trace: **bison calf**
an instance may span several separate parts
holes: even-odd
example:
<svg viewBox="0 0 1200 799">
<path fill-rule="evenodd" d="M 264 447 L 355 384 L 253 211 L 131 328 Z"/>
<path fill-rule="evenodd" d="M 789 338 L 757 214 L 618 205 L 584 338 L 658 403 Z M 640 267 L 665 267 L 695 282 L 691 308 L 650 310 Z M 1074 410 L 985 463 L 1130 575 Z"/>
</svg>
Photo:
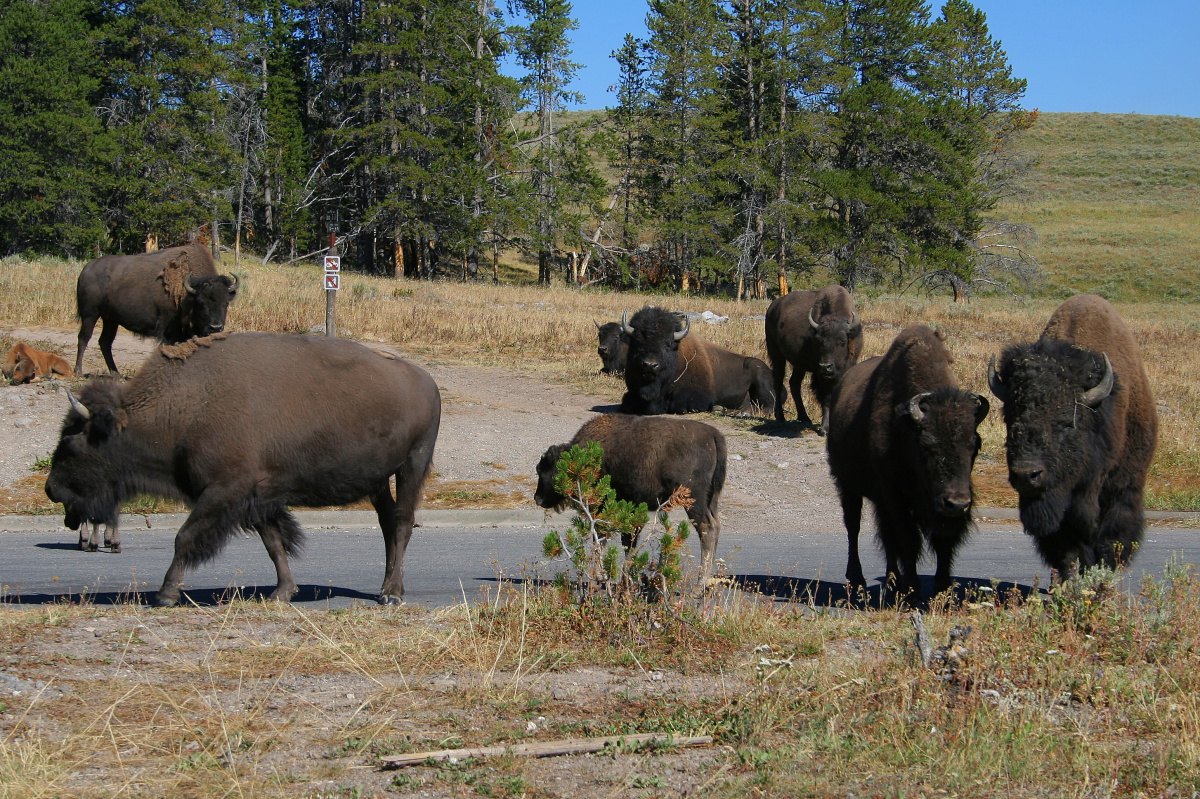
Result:
<svg viewBox="0 0 1200 799">
<path fill-rule="evenodd" d="M 652 509 L 666 501 L 679 486 L 687 487 L 694 503 L 686 513 L 699 533 L 701 548 L 701 587 L 713 571 L 715 550 L 720 532 L 718 502 L 725 482 L 727 453 L 724 435 L 711 426 L 691 420 L 611 414 L 597 417 L 582 426 L 569 443 L 550 446 L 537 465 L 538 483 L 534 501 L 542 508 L 561 507 L 567 498 L 555 491 L 554 485 L 559 457 L 573 446 L 595 441 L 603 448 L 602 473 L 610 476 L 610 483 L 618 498 L 634 503 L 645 503 Z"/>
<path fill-rule="evenodd" d="M 1009 481 L 1018 494 L 1021 522 L 1047 564 L 1067 577 L 1077 561 L 1082 569 L 1101 563 L 1116 569 L 1133 555 L 1144 531 L 1143 490 L 1156 443 L 1158 417 L 1136 339 L 1109 302 L 1096 295 L 1078 295 L 1064 302 L 1053 314 L 1038 341 L 1005 347 L 997 369 L 994 358 L 989 370 L 990 390 L 1003 402 Z"/>
<path fill-rule="evenodd" d="M 919 600 L 920 588 L 916 567 L 926 541 L 937 557 L 935 594 L 952 587 L 952 558 L 970 529 L 973 498 L 971 471 L 982 441 L 976 431 L 990 409 L 985 397 L 960 389 L 950 367 L 952 359 L 939 333 L 918 324 L 902 331 L 884 356 L 872 358 L 850 368 L 833 394 L 827 446 L 830 469 L 839 491 L 848 538 L 847 580 L 856 588 L 866 588 L 858 550 L 863 497 L 871 500 L 877 520 L 877 535 L 886 555 L 889 583 L 893 578 L 903 594 Z"/>
<path fill-rule="evenodd" d="M 186 569 L 215 557 L 234 532 L 253 529 L 259 534 L 277 570 L 277 587 L 270 598 L 287 602 L 298 591 L 287 560 L 302 544 L 303 534 L 288 507 L 342 505 L 369 497 L 377 513 L 385 544 L 385 574 L 379 602 L 396 602 L 403 596 L 403 561 L 422 484 L 432 458 L 440 420 L 440 398 L 434 381 L 418 367 L 347 340 L 261 333 L 194 339 L 179 346 L 160 346 L 127 384 L 100 377 L 87 384 L 66 417 L 46 485 L 47 496 L 65 505 L 65 522 L 72 529 L 87 521 L 114 519 L 122 501 L 138 493 L 182 499 L 193 508 L 175 538 L 174 556 L 157 596 L 159 606 L 178 602 Z M 394 474 L 395 497 L 388 483 Z"/>
<path fill-rule="evenodd" d="M 19 342 L 10 349 L 3 366 L 3 375 L 11 380 L 13 384 L 22 384 L 55 375 L 65 377 L 72 375 L 70 364 L 63 358 L 56 354 L 34 349 L 23 342 Z"/>
</svg>

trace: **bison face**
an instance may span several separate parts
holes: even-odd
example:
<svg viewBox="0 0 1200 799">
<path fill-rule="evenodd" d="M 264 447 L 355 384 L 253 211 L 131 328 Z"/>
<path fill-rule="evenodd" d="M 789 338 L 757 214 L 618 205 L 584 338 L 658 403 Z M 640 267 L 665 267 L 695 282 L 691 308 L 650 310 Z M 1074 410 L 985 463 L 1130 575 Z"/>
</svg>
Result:
<svg viewBox="0 0 1200 799">
<path fill-rule="evenodd" d="M 1004 402 L 1003 416 L 1007 429 L 1007 458 L 1010 483 L 1019 495 L 1022 521 L 1028 532 L 1039 537 L 1054 534 L 1060 527 L 1075 495 L 1091 496 L 1080 508 L 1095 508 L 1096 492 L 1107 467 L 1106 462 L 1111 448 L 1113 395 L 1120 391 L 1106 355 L 1085 350 L 1061 341 L 1040 340 L 1031 344 L 1008 347 L 1002 355 L 999 369 L 990 368 L 989 380 L 993 393 Z"/>
<path fill-rule="evenodd" d="M 606 373 L 623 372 L 625 365 L 623 356 L 628 347 L 628 339 L 623 333 L 620 323 L 611 322 L 604 325 L 597 325 L 598 333 L 598 346 L 597 351 L 602 361 L 602 371 Z"/>
<path fill-rule="evenodd" d="M 82 522 L 115 520 L 122 500 L 117 494 L 114 478 L 116 461 L 108 453 L 119 433 L 121 412 L 112 406 L 95 403 L 91 409 L 69 394 L 73 407 L 68 413 L 52 461 L 51 470 L 45 485 L 46 494 L 54 502 L 63 503 L 65 510 L 64 525 L 77 530 Z"/>
<path fill-rule="evenodd" d="M 222 332 L 225 325 L 228 307 L 237 292 L 238 280 L 226 276 L 191 276 L 187 282 L 187 295 L 184 300 L 183 313 L 187 336 L 206 336 Z"/>
<path fill-rule="evenodd" d="M 955 388 L 945 387 L 932 392 L 918 394 L 896 408 L 897 419 L 903 430 L 904 450 L 908 462 L 906 468 L 913 479 L 913 484 L 923 487 L 930 505 L 925 509 L 938 517 L 959 518 L 969 515 L 973 502 L 971 471 L 982 442 L 976 430 L 990 411 L 989 401 L 980 395 Z"/>
<path fill-rule="evenodd" d="M 836 317 L 826 317 L 814 326 L 814 341 L 817 352 L 817 376 L 826 381 L 837 381 L 845 371 L 857 361 L 861 352 L 862 340 L 862 327 L 855 312 L 849 321 Z"/>
<path fill-rule="evenodd" d="M 629 337 L 629 348 L 625 372 L 627 389 L 649 404 L 650 412 L 658 412 L 655 405 L 662 399 L 668 385 L 675 375 L 678 362 L 680 344 L 688 333 L 690 326 L 675 315 L 662 309 L 647 307 L 638 312 L 628 324 L 623 321 L 623 330 Z"/>
<path fill-rule="evenodd" d="M 537 466 L 538 484 L 534 498 L 537 506 L 550 509 L 560 509 L 566 501 L 566 497 L 559 493 L 554 486 L 557 473 L 557 465 L 562 453 L 569 449 L 569 445 L 561 444 L 550 447 L 543 455 Z"/>
</svg>

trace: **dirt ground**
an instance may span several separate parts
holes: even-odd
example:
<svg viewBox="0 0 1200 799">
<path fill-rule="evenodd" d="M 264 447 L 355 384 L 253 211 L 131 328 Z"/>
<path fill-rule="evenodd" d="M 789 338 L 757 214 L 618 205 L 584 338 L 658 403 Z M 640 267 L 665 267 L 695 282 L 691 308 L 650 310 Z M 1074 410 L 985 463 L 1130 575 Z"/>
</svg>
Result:
<svg viewBox="0 0 1200 799">
<path fill-rule="evenodd" d="M 44 619 L 8 631 L 0 678 L 0 762 L 70 762 L 70 768 L 7 775 L 12 790 L 0 796 L 157 795 L 166 788 L 183 796 L 223 795 L 235 784 L 281 796 L 679 796 L 703 794 L 706 787 L 748 779 L 728 747 L 655 752 L 622 752 L 481 765 L 389 771 L 378 768 L 378 757 L 397 741 L 430 749 L 480 743 L 479 739 L 540 741 L 584 736 L 599 717 L 643 712 L 665 698 L 685 704 L 697 697 L 729 697 L 744 689 L 744 677 L 646 669 L 634 654 L 628 668 L 562 667 L 540 670 L 535 690 L 527 676 L 428 661 L 377 672 L 339 650 L 338 633 L 295 610 L 95 608 L 48 609 Z M 421 362 L 442 389 L 443 419 L 425 507 L 533 507 L 534 465 L 547 446 L 564 441 L 598 411 L 612 410 L 624 386 L 615 378 L 606 396 L 585 396 L 558 385 L 497 368 L 450 365 L 436 361 Z M 838 529 L 840 513 L 824 460 L 823 439 L 760 419 L 704 416 L 727 435 L 730 457 L 721 513 L 725 530 Z M 24 512 L 44 502 L 36 462 L 52 453 L 73 381 L 0 387 L 0 512 Z M 362 609 L 360 620 L 388 616 L 400 646 L 444 636 L 446 611 Z M 74 359 L 74 331 L 10 329 L 0 332 Z M 114 354 L 123 374 L 131 375 L 153 345 L 120 332 Z M 291 654 L 315 647 L 333 655 L 318 668 L 295 664 Z M 102 365 L 94 340 L 85 365 L 91 373 L 101 372 Z"/>
</svg>

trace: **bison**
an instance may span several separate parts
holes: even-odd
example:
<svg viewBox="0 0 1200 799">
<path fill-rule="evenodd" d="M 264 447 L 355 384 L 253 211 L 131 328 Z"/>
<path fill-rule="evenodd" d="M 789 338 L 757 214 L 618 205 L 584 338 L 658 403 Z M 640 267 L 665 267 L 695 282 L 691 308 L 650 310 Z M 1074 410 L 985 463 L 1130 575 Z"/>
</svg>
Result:
<svg viewBox="0 0 1200 799">
<path fill-rule="evenodd" d="M 916 566 L 926 542 L 938 558 L 934 589 L 937 594 L 952 586 L 951 569 L 954 555 L 970 528 L 973 499 L 971 472 L 982 441 L 976 430 L 990 409 L 986 398 L 960 388 L 951 370 L 952 359 L 939 332 L 917 324 L 902 331 L 885 354 L 850 367 L 833 394 L 827 443 L 829 467 L 840 495 L 848 541 L 847 580 L 859 590 L 866 587 L 857 549 L 863 498 L 871 499 L 877 521 L 877 536 L 885 551 L 889 584 L 894 579 L 904 598 L 921 598 Z"/>
<path fill-rule="evenodd" d="M 768 307 L 765 324 L 766 347 L 773 374 L 774 408 L 776 421 L 784 421 L 784 405 L 787 395 L 783 384 L 788 363 L 792 365 L 790 385 L 799 423 L 808 427 L 812 423 L 802 401 L 802 382 L 805 374 L 811 374 L 810 385 L 822 408 L 821 435 L 827 432 L 831 396 L 844 372 L 859 360 L 863 344 L 862 328 L 850 293 L 840 285 L 830 285 L 818 291 L 796 291 L 777 298 Z"/>
<path fill-rule="evenodd" d="M 737 410 L 753 406 L 770 407 L 774 400 L 765 364 L 759 359 L 738 354 L 689 334 L 690 323 L 667 311 L 653 307 L 646 307 L 636 313 L 630 321 L 627 311 L 622 317 L 622 329 L 629 337 L 629 349 L 625 377 L 627 390 L 620 406 L 621 412 L 636 414 L 685 413 L 711 410 L 714 405 Z"/>
<path fill-rule="evenodd" d="M 3 375 L 11 379 L 13 384 L 21 384 L 38 380 L 44 377 L 55 376 L 66 377 L 72 374 L 70 364 L 64 359 L 56 354 L 35 349 L 19 341 L 10 350 L 3 365 Z"/>
<path fill-rule="evenodd" d="M 623 332 L 621 323 L 611 322 L 601 325 L 594 321 L 598 332 L 598 347 L 597 351 L 602 361 L 602 373 L 623 374 L 626 366 L 629 343 L 629 336 Z"/>
<path fill-rule="evenodd" d="M 701 548 L 701 586 L 713 572 L 715 548 L 721 531 L 717 505 L 725 482 L 727 453 L 724 435 L 711 426 L 692 420 L 610 414 L 596 417 L 582 426 L 569 443 L 551 446 L 537 464 L 538 485 L 535 495 L 536 505 L 546 508 L 560 508 L 567 500 L 554 489 L 558 458 L 573 446 L 595 441 L 603 448 L 602 473 L 610 476 L 610 484 L 617 498 L 655 508 L 667 500 L 679 486 L 687 487 L 694 502 L 687 514 L 699 533 Z"/>
<path fill-rule="evenodd" d="M 104 320 L 99 345 L 109 372 L 117 372 L 111 349 L 118 327 L 124 327 L 137 335 L 156 338 L 168 344 L 180 343 L 194 336 L 204 336 L 223 331 L 229 303 L 237 293 L 237 278 L 219 275 L 207 247 L 193 243 L 148 253 L 104 256 L 85 264 L 77 283 L 77 309 L 80 325 L 75 373 L 82 376 L 84 353 L 97 321 Z"/>
<path fill-rule="evenodd" d="M 997 369 L 994 357 L 989 368 L 989 387 L 1003 404 L 1009 481 L 1018 494 L 1021 520 L 1046 564 L 1069 577 L 1076 561 L 1084 569 L 1100 563 L 1115 568 L 1129 561 L 1141 539 L 1144 525 L 1143 490 L 1157 438 L 1157 413 L 1136 339 L 1111 304 L 1097 295 L 1078 295 L 1065 301 L 1053 314 L 1038 341 L 1005 347 Z"/>
<path fill-rule="evenodd" d="M 107 377 L 90 380 L 67 414 L 46 485 L 47 496 L 64 505 L 66 526 L 113 518 L 123 500 L 140 493 L 183 499 L 193 509 L 176 536 L 174 556 L 157 597 L 158 605 L 169 606 L 178 602 L 185 569 L 214 558 L 235 531 L 253 529 L 259 534 L 277 570 L 277 586 L 270 598 L 287 602 L 297 591 L 287 559 L 299 550 L 304 536 L 288 507 L 342 505 L 369 497 L 378 515 L 385 542 L 385 575 L 379 597 L 380 603 L 398 602 L 403 594 L 403 561 L 422 485 L 429 468 L 440 421 L 439 391 L 430 376 L 414 365 L 347 340 L 282 334 L 245 333 L 194 339 L 179 345 L 160 345 L 127 384 Z M 395 475 L 395 498 L 388 485 Z"/>
</svg>

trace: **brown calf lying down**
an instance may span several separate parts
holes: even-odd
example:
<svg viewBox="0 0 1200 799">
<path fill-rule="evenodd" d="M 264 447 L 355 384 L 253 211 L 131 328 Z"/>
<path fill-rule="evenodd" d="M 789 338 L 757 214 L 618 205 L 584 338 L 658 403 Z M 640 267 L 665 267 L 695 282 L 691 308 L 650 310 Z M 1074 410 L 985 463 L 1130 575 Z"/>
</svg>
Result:
<svg viewBox="0 0 1200 799">
<path fill-rule="evenodd" d="M 3 375 L 17 384 L 29 382 L 51 375 L 68 376 L 72 374 L 70 364 L 63 358 L 55 354 L 34 349 L 23 342 L 19 342 L 10 349 L 3 366 Z"/>
</svg>

